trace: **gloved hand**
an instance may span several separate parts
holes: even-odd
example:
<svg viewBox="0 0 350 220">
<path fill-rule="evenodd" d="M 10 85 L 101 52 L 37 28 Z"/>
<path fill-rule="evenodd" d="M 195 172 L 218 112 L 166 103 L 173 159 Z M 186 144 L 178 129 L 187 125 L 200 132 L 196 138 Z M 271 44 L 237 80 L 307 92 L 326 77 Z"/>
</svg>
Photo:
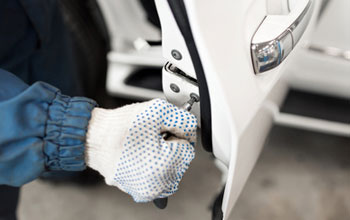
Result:
<svg viewBox="0 0 350 220">
<path fill-rule="evenodd" d="M 104 177 L 107 184 L 116 186 L 123 191 L 131 195 L 136 202 L 147 202 L 159 198 L 167 197 L 177 191 L 179 182 L 195 155 L 194 145 L 196 140 L 197 119 L 190 113 L 180 109 L 173 105 L 161 99 L 156 99 L 151 101 L 129 105 L 117 109 L 111 110 L 96 108 L 92 111 L 92 116 L 89 123 L 87 135 L 85 155 L 87 165 L 101 173 Z M 161 134 L 169 131 L 172 135 L 168 140 L 164 140 Z"/>
</svg>

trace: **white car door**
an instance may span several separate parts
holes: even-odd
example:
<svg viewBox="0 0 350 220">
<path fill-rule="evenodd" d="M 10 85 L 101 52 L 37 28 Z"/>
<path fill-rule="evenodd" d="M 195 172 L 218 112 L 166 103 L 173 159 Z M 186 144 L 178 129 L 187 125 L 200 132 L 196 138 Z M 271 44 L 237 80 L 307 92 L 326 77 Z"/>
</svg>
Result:
<svg viewBox="0 0 350 220">
<path fill-rule="evenodd" d="M 162 44 L 163 56 L 167 62 L 163 70 L 163 90 L 168 100 L 180 106 L 190 99 L 191 94 L 200 95 L 200 102 L 195 104 L 192 110 L 200 120 L 202 146 L 210 152 L 228 168 L 228 172 L 222 205 L 222 211 L 223 219 L 227 219 L 259 155 L 265 139 L 272 124 L 276 108 L 283 98 L 287 88 L 280 79 L 286 64 L 293 56 L 295 50 L 305 41 L 307 33 L 314 24 L 320 2 L 315 0 L 169 0 L 155 0 L 162 27 Z"/>
</svg>

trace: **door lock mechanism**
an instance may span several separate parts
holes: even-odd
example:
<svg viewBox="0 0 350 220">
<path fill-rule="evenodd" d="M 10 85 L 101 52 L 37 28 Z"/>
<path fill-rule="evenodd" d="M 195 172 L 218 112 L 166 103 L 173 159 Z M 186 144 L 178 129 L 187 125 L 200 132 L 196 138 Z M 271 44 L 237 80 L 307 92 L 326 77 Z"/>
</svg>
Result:
<svg viewBox="0 0 350 220">
<path fill-rule="evenodd" d="M 163 68 L 163 90 L 167 100 L 174 104 L 178 106 L 183 106 L 190 105 L 191 111 L 198 119 L 200 118 L 199 103 L 199 93 L 197 79 L 190 76 L 170 62 L 167 62 Z M 189 98 L 191 98 L 189 102 Z"/>
</svg>

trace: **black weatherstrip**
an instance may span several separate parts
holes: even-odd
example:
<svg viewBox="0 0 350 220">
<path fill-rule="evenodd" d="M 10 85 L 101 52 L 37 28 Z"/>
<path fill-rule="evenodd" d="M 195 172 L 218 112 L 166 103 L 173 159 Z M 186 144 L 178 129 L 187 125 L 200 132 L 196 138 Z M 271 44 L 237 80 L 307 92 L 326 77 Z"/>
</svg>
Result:
<svg viewBox="0 0 350 220">
<path fill-rule="evenodd" d="M 191 58 L 196 74 L 199 86 L 200 100 L 201 122 L 202 140 L 202 144 L 205 150 L 212 152 L 212 134 L 211 111 L 211 106 L 209 92 L 207 83 L 204 71 L 202 64 L 192 33 L 188 17 L 185 6 L 183 0 L 168 0 L 169 5 L 171 9 L 177 24 L 183 36 L 190 54 Z"/>
</svg>

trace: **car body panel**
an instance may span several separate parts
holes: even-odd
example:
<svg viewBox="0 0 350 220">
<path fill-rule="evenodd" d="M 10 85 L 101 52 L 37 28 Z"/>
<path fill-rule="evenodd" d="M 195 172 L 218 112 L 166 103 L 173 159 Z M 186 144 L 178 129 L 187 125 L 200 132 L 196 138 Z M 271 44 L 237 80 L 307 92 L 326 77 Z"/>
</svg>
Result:
<svg viewBox="0 0 350 220">
<path fill-rule="evenodd" d="M 211 104 L 212 136 L 213 152 L 216 157 L 228 167 L 228 173 L 222 207 L 224 219 L 228 219 L 231 211 L 261 151 L 265 139 L 273 122 L 276 103 L 279 105 L 286 92 L 286 84 L 279 81 L 284 71 L 285 64 L 289 62 L 289 57 L 279 66 L 260 75 L 255 75 L 251 57 L 251 42 L 252 38 L 267 14 L 266 2 L 254 0 L 236 1 L 184 0 L 191 28 L 204 70 L 208 86 Z M 177 49 L 176 41 L 166 41 L 167 35 L 174 33 L 166 29 L 172 30 L 177 27 L 170 26 L 163 30 L 163 45 L 167 43 L 167 47 Z M 164 27 L 170 13 L 162 1 L 158 1 L 158 8 L 167 12 L 159 17 Z M 308 29 L 314 25 L 317 13 L 312 13 L 311 24 Z M 317 1 L 312 1 L 312 11 L 317 7 Z M 165 55 L 166 59 L 172 61 L 168 50 Z M 169 91 L 166 97 L 175 97 Z M 305 42 L 305 37 L 301 37 L 300 43 Z M 181 61 L 177 61 L 177 65 L 181 66 Z M 289 56 L 293 57 L 294 51 Z M 168 76 L 164 73 L 163 78 Z M 186 100 L 177 100 L 181 102 Z"/>
</svg>

